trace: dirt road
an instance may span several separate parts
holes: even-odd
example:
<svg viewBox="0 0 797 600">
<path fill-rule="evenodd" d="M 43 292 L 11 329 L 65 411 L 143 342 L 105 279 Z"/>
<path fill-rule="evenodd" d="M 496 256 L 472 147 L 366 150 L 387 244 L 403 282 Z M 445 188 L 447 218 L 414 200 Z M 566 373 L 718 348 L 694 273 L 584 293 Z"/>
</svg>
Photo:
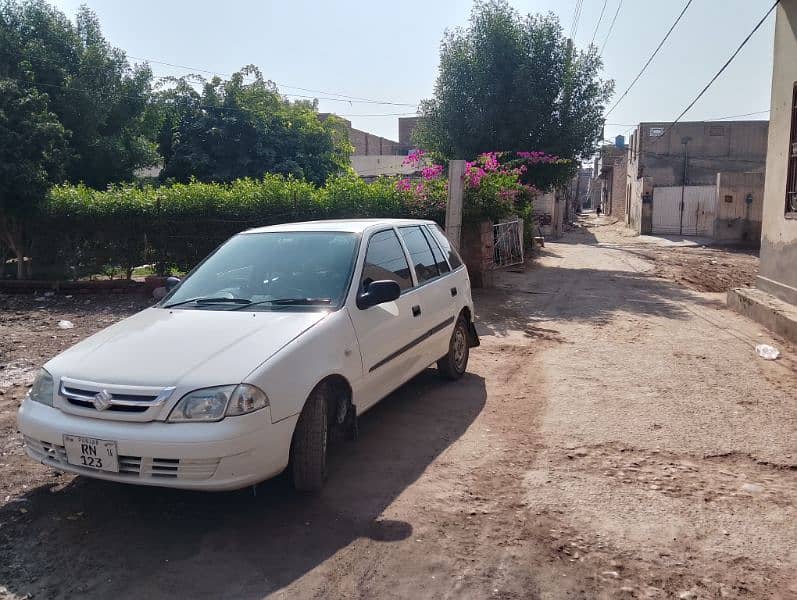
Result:
<svg viewBox="0 0 797 600">
<path fill-rule="evenodd" d="M 62 475 L 24 460 L 13 427 L 13 412 L 25 387 L 17 381 L 1 396 L 0 597 L 174 598 L 588 598 L 795 598 L 797 568 L 795 350 L 724 307 L 721 295 L 695 292 L 654 276 L 656 265 L 635 251 L 633 239 L 619 243 L 608 228 L 581 229 L 546 247 L 543 256 L 525 271 L 503 273 L 495 287 L 476 298 L 482 346 L 471 354 L 470 374 L 455 384 L 442 383 L 431 368 L 362 417 L 360 440 L 335 448 L 328 487 L 318 498 L 298 497 L 279 478 L 252 491 L 208 495 L 113 485 Z M 75 322 L 74 336 L 101 327 L 91 312 L 55 298 L 45 310 L 20 306 L 2 313 L 23 320 L 0 322 L 20 342 L 3 346 L 5 362 L 40 362 L 41 348 L 70 341 L 52 340 L 54 324 L 62 313 Z M 773 342 L 785 355 L 773 363 L 757 358 L 752 345 Z M 135 309 L 122 303 L 107 312 L 115 319 Z"/>
</svg>

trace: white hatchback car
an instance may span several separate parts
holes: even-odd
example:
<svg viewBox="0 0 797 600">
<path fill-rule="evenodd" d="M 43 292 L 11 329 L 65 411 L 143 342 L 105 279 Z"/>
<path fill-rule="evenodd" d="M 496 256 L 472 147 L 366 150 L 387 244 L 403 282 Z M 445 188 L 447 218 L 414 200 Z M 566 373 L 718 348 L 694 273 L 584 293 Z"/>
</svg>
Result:
<svg viewBox="0 0 797 600">
<path fill-rule="evenodd" d="M 344 220 L 287 224 L 250 230 L 234 236 L 203 261 L 160 302 L 86 339 L 44 364 L 18 413 L 18 423 L 29 457 L 63 471 L 120 482 L 206 490 L 243 488 L 276 475 L 289 467 L 297 490 L 319 491 L 326 476 L 327 443 L 331 435 L 356 435 L 356 417 L 435 361 L 442 376 L 455 380 L 466 371 L 470 347 L 478 345 L 468 274 L 459 256 L 434 222 L 413 220 Z"/>
</svg>

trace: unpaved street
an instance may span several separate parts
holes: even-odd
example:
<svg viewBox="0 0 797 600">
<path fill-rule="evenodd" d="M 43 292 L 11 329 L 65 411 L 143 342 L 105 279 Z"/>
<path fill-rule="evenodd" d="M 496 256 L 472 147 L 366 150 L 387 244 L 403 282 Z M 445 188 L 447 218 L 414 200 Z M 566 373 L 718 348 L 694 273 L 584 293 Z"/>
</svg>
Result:
<svg viewBox="0 0 797 600">
<path fill-rule="evenodd" d="M 431 368 L 362 417 L 359 441 L 335 447 L 328 485 L 319 498 L 297 496 L 281 478 L 234 494 L 199 494 L 115 485 L 61 475 L 25 460 L 14 430 L 14 414 L 25 384 L 0 372 L 0 474 L 0 597 L 67 598 L 414 598 L 797 598 L 797 441 L 797 372 L 794 349 L 724 307 L 723 294 L 697 292 L 656 276 L 656 267 L 633 238 L 619 240 L 613 227 L 580 228 L 546 247 L 530 267 L 500 274 L 495 288 L 475 296 L 482 346 L 471 353 L 470 374 L 455 384 L 441 382 Z M 105 324 L 81 302 L 56 298 L 40 303 L 3 299 L 3 363 L 14 362 L 13 373 L 43 361 L 41 346 L 53 351 Z M 757 357 L 752 346 L 763 341 L 777 346 L 784 356 L 770 363 Z M 141 304 L 117 302 L 102 318 L 120 318 Z M 60 317 L 74 320 L 75 330 L 53 330 Z"/>
</svg>

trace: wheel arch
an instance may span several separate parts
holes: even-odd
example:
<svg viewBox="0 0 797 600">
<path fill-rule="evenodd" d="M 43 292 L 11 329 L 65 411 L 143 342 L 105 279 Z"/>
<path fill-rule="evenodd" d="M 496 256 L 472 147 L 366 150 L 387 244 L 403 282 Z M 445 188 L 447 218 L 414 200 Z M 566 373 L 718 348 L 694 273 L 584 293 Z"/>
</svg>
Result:
<svg viewBox="0 0 797 600">
<path fill-rule="evenodd" d="M 344 376 L 337 373 L 333 373 L 325 376 L 313 386 L 302 404 L 299 410 L 300 414 L 312 394 L 322 387 L 326 388 L 326 398 L 328 405 L 328 409 L 327 414 L 331 420 L 336 416 L 338 407 L 338 401 L 343 400 L 349 409 L 353 404 L 353 389 L 348 379 Z"/>
<path fill-rule="evenodd" d="M 479 337 L 476 331 L 472 312 L 470 307 L 466 305 L 462 309 L 457 318 L 465 317 L 468 336 L 469 347 L 478 347 L 480 343 Z"/>
</svg>

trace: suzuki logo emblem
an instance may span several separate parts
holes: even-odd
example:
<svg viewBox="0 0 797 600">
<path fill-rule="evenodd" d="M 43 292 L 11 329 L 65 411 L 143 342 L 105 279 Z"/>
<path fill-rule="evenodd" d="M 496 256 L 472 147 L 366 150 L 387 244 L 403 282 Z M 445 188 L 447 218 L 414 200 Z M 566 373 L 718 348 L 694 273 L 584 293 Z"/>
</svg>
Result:
<svg viewBox="0 0 797 600">
<path fill-rule="evenodd" d="M 106 390 L 104 389 L 98 393 L 94 397 L 94 405 L 97 410 L 105 410 L 111 406 L 112 395 Z"/>
</svg>

